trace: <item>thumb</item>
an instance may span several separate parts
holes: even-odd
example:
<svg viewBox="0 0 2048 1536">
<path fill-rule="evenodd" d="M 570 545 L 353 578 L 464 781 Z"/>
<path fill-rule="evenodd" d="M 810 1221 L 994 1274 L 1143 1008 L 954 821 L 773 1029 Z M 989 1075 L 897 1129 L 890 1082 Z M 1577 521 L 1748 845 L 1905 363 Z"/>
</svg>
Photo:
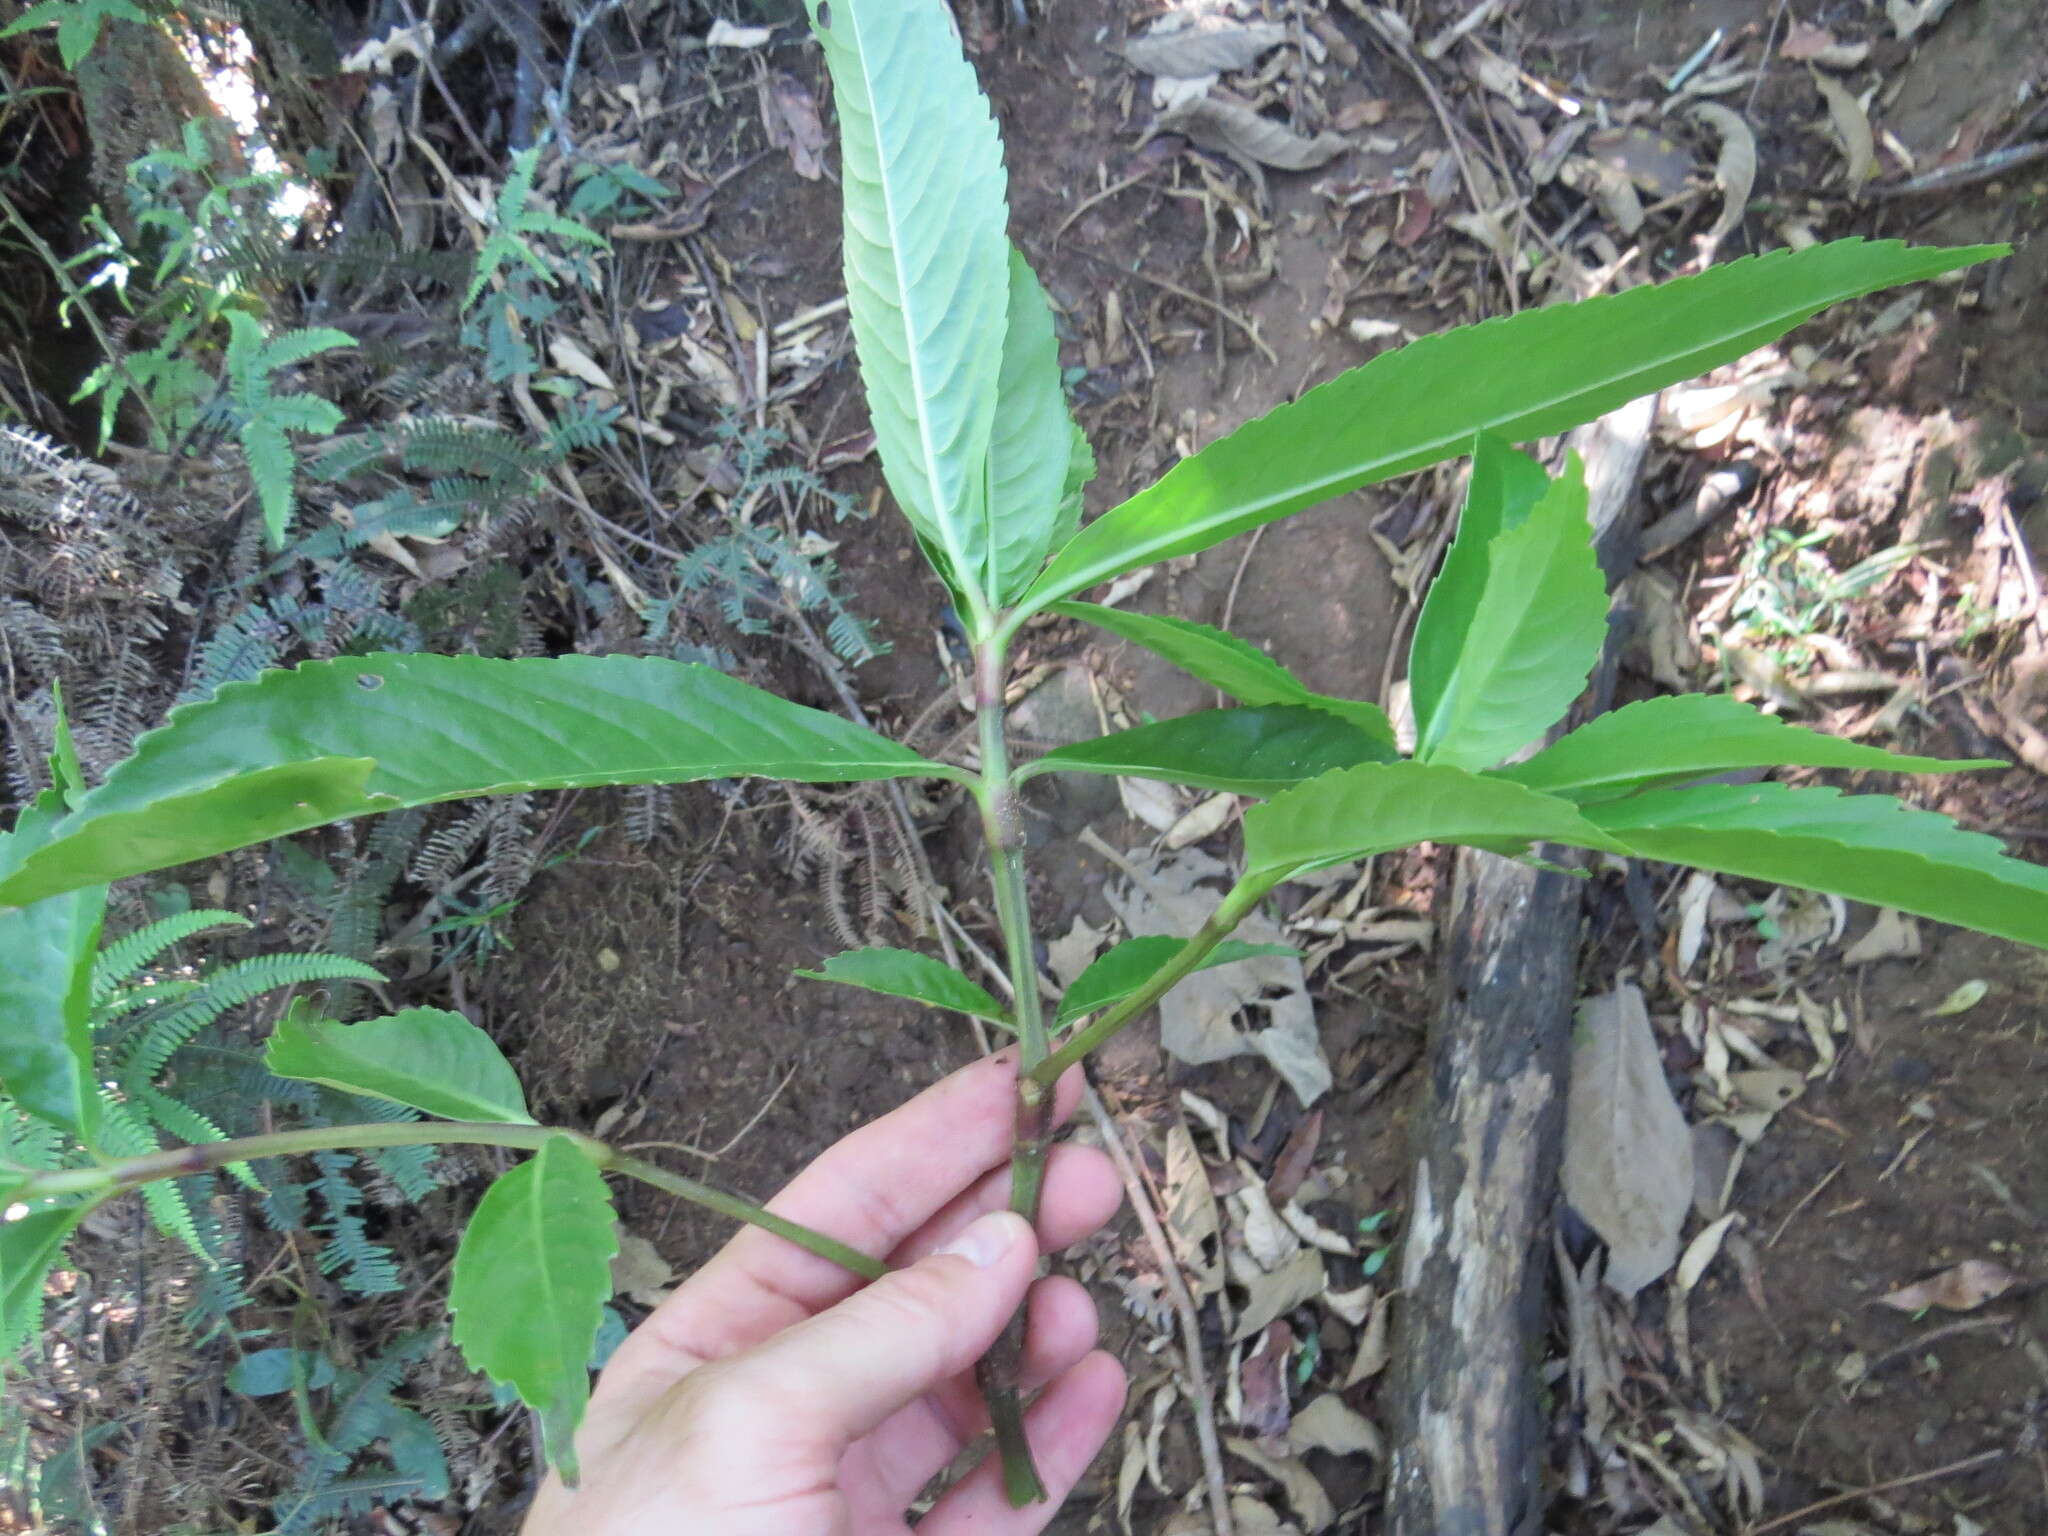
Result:
<svg viewBox="0 0 2048 1536">
<path fill-rule="evenodd" d="M 1000 1211 L 980 1217 L 943 1246 L 907 1269 L 893 1271 L 830 1309 L 781 1333 L 731 1362 L 727 1383 L 735 1400 L 777 1416 L 780 1437 L 795 1431 L 832 1443 L 837 1450 L 872 1430 L 895 1411 L 973 1365 L 996 1340 L 1035 1276 L 1038 1251 L 1031 1225 L 1015 1213 Z"/>
</svg>

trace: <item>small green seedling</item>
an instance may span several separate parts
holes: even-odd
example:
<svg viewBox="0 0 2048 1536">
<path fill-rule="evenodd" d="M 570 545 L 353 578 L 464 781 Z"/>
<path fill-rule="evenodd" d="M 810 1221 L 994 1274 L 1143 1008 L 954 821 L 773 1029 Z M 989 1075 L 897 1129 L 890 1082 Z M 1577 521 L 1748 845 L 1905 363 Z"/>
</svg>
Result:
<svg viewBox="0 0 2048 1536">
<path fill-rule="evenodd" d="M 457 1015 L 424 1008 L 352 1025 L 297 1010 L 270 1043 L 272 1070 L 406 1103 L 435 1121 L 305 1129 L 121 1158 L 106 1142 L 87 1032 L 92 959 L 107 883 L 349 818 L 476 795 L 755 776 L 822 783 L 928 777 L 964 785 L 980 808 L 1012 1002 L 923 955 L 870 949 L 833 958 L 820 976 L 991 1019 L 1014 1033 L 1022 1054 L 1013 1205 L 1036 1210 L 1055 1079 L 1198 968 L 1230 957 L 1229 934 L 1278 884 L 1302 873 L 1429 840 L 1520 856 L 1546 843 L 1802 885 L 2048 946 L 2048 874 L 1938 816 L 1835 789 L 1703 782 L 1728 770 L 1791 765 L 1920 773 L 1990 765 L 1898 756 L 1789 725 L 1723 697 L 1669 697 L 1626 706 L 1517 761 L 1573 704 L 1597 659 L 1608 616 L 1577 463 L 1556 478 L 1508 445 L 1558 433 L 1771 342 L 1832 303 L 2005 254 L 1849 241 L 1737 261 L 1686 279 L 1434 335 L 1342 375 L 1202 450 L 1084 527 L 1080 499 L 1094 466 L 1064 400 L 1053 320 L 1032 269 L 1010 241 L 997 131 L 940 0 L 807 0 L 835 87 L 842 145 L 847 302 L 885 478 L 960 616 L 972 649 L 980 744 L 973 763 L 935 761 L 847 720 L 786 701 L 703 666 L 620 655 L 511 660 L 423 655 L 350 656 L 268 674 L 181 709 L 91 789 L 61 745 L 51 788 L 0 845 L 0 1079 L 16 1103 L 70 1136 L 78 1155 L 60 1172 L 0 1171 L 0 1297 L 8 1342 L 32 1333 L 43 1276 L 95 1204 L 160 1177 L 318 1148 L 465 1141 L 530 1150 L 481 1200 L 453 1267 L 454 1336 L 471 1360 L 540 1413 L 548 1456 L 568 1475 L 614 1238 L 606 1174 L 640 1178 L 875 1275 L 876 1260 L 569 1129 L 532 1124 L 513 1071 L 484 1033 Z M 1243 639 L 1197 623 L 1089 605 L 1079 595 L 1136 567 L 1201 550 L 1348 491 L 1469 453 L 1474 462 L 1459 528 L 1421 613 L 1408 663 L 1418 744 L 1406 757 L 1376 704 L 1316 694 Z M 1098 959 L 1050 1019 L 1041 1008 L 1018 801 L 1028 779 L 1053 772 L 1132 775 L 1248 795 L 1241 877 L 1190 940 L 1135 939 Z M 1010 645 L 1027 619 L 1054 610 L 1149 648 L 1238 704 L 1148 724 L 1013 764 L 1002 710 Z M 1018 1427 L 1014 1336 L 983 1372 L 1013 1500 L 1044 1496 Z"/>
</svg>

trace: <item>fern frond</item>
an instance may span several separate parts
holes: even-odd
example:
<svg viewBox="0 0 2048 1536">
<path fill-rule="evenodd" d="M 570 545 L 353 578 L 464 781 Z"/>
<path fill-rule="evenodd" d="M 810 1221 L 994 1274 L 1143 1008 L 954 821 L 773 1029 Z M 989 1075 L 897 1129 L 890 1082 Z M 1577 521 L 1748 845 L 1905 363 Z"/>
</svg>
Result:
<svg viewBox="0 0 2048 1536">
<path fill-rule="evenodd" d="M 118 986 L 167 949 L 201 933 L 225 927 L 253 928 L 253 922 L 235 913 L 222 910 L 196 909 L 168 917 L 128 934 L 102 949 L 95 962 L 92 980 L 92 1001 L 96 1005 L 106 1001 Z"/>
<path fill-rule="evenodd" d="M 199 990 L 147 1024 L 128 1045 L 119 1064 L 123 1083 L 131 1086 L 153 1082 L 179 1047 L 232 1009 L 272 990 L 327 980 L 384 981 L 383 973 L 360 961 L 336 955 L 284 954 L 258 956 L 230 963 L 203 978 Z"/>
</svg>

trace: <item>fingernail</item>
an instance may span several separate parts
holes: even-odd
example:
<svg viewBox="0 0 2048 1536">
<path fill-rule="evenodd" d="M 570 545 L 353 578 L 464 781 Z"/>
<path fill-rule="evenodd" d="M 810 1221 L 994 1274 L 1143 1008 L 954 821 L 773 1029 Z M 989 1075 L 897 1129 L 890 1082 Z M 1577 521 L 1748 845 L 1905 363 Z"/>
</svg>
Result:
<svg viewBox="0 0 2048 1536">
<path fill-rule="evenodd" d="M 937 1254 L 964 1257 L 981 1270 L 994 1267 L 1017 1241 L 1022 1223 L 1021 1219 L 1007 1212 L 995 1212 L 980 1217 L 938 1250 Z"/>
</svg>

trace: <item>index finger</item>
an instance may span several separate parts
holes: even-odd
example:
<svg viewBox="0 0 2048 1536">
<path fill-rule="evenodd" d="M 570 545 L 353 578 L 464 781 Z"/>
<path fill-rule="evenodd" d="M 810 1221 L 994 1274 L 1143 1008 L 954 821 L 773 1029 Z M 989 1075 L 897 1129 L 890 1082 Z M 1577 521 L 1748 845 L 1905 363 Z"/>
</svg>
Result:
<svg viewBox="0 0 2048 1536">
<path fill-rule="evenodd" d="M 964 1190 L 1011 1159 L 1015 1131 L 1017 1066 L 1013 1047 L 957 1071 L 886 1116 L 847 1135 L 811 1164 L 766 1206 L 770 1211 L 835 1238 L 877 1258 L 885 1258 Z M 626 1379 L 657 1373 L 661 1391 L 694 1366 L 742 1350 L 842 1300 L 864 1283 L 859 1276 L 759 1228 L 747 1227 L 673 1293 L 622 1345 L 607 1372 L 617 1393 Z M 1079 1069 L 1063 1076 L 1054 1097 L 1055 1124 L 1064 1120 L 1079 1099 Z"/>
</svg>

